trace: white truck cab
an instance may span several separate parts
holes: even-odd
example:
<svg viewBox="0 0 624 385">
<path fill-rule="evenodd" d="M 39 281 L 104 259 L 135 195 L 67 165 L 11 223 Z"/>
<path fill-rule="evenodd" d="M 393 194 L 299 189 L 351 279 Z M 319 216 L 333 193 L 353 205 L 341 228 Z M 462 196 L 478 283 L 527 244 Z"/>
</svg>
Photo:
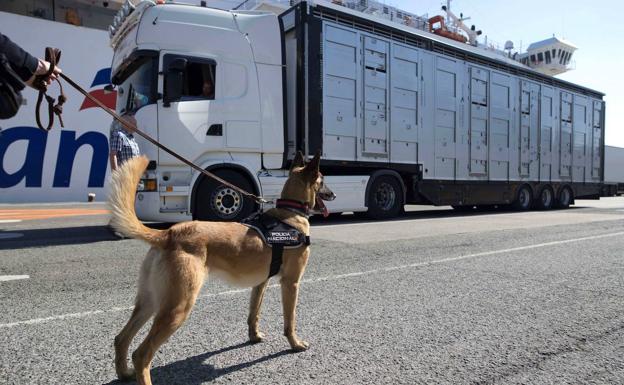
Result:
<svg viewBox="0 0 624 385">
<path fill-rule="evenodd" d="M 140 129 L 203 168 L 211 170 L 256 194 L 262 193 L 258 172 L 264 169 L 282 169 L 284 162 L 284 121 L 282 83 L 283 72 L 280 30 L 277 16 L 271 13 L 246 11 L 234 12 L 177 4 L 158 5 L 145 0 L 123 19 L 117 19 L 111 44 L 115 50 L 112 68 L 112 81 L 118 88 L 117 113 L 134 113 Z M 137 202 L 137 213 L 142 219 L 174 221 L 188 219 L 193 215 L 195 194 L 200 194 L 202 203 L 210 199 L 212 204 L 205 208 L 196 208 L 196 217 L 204 219 L 229 219 L 250 213 L 254 202 L 245 201 L 229 187 L 216 191 L 211 180 L 198 181 L 200 175 L 162 150 L 139 138 L 140 150 L 154 161 L 148 174 L 153 183 L 143 184 L 157 190 L 140 192 Z"/>
</svg>

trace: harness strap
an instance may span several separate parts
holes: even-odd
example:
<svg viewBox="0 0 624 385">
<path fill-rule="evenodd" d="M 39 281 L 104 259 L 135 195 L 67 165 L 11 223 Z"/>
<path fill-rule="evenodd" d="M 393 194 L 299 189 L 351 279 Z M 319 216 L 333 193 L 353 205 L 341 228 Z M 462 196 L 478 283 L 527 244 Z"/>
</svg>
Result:
<svg viewBox="0 0 624 385">
<path fill-rule="evenodd" d="M 269 278 L 277 274 L 281 268 L 282 263 L 282 259 L 284 248 L 284 244 L 274 244 L 272 247 L 272 257 L 271 261 L 269 274 L 268 276 Z"/>
<path fill-rule="evenodd" d="M 63 91 L 62 85 L 58 79 L 56 79 L 60 89 L 60 93 L 57 104 L 55 105 L 55 99 L 47 94 L 47 85 L 46 81 L 52 74 L 61 56 L 61 51 L 55 48 L 47 47 L 45 53 L 45 60 L 50 63 L 49 69 L 45 74 L 36 76 L 33 83 L 33 87 L 40 91 L 39 92 L 36 107 L 36 121 L 39 128 L 48 132 L 52 127 L 54 122 L 54 115 L 58 116 L 61 127 L 64 127 L 64 123 L 62 119 L 62 106 L 66 101 L 67 99 Z M 40 107 L 44 98 L 44 96 L 48 104 L 48 124 L 45 128 L 41 122 L 40 113 Z"/>
</svg>

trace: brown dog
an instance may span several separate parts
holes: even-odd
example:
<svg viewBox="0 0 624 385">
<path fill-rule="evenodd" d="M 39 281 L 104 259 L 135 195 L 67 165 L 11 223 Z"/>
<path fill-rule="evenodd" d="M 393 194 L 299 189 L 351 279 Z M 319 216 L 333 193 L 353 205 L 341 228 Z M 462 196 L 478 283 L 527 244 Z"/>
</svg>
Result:
<svg viewBox="0 0 624 385">
<path fill-rule="evenodd" d="M 110 201 L 112 216 L 111 224 L 118 231 L 127 236 L 144 240 L 152 246 L 148 252 L 141 268 L 135 307 L 130 319 L 115 339 L 115 365 L 119 379 L 132 379 L 136 376 L 139 385 L 151 385 L 150 368 L 154 355 L 161 345 L 179 328 L 189 315 L 205 279 L 209 274 L 215 274 L 237 285 L 252 287 L 248 324 L 249 337 L 252 342 L 262 342 L 263 335 L 258 328 L 260 306 L 267 286 L 271 257 L 271 250 L 254 230 L 239 223 L 225 222 L 203 222 L 195 221 L 176 224 L 167 230 L 157 230 L 146 227 L 137 219 L 134 208 L 135 187 L 149 162 L 144 156 L 127 161 L 121 168 L 113 173 Z M 280 272 L 284 320 L 284 333 L 294 351 L 302 351 L 308 348 L 308 343 L 298 338 L 295 331 L 296 325 L 295 313 L 298 295 L 299 284 L 309 257 L 309 246 L 303 246 L 284 250 Z M 322 200 L 330 200 L 336 197 L 324 184 L 319 170 L 320 154 L 316 155 L 306 166 L 302 154 L 298 152 L 281 195 L 282 199 L 304 202 L 310 207 L 318 206 L 326 212 Z M 294 227 L 304 234 L 309 235 L 309 223 L 307 217 L 296 211 L 283 208 L 273 208 L 268 213 Z M 148 335 L 132 355 L 134 371 L 127 367 L 127 354 L 130 343 L 139 330 L 154 315 L 154 321 Z"/>
</svg>

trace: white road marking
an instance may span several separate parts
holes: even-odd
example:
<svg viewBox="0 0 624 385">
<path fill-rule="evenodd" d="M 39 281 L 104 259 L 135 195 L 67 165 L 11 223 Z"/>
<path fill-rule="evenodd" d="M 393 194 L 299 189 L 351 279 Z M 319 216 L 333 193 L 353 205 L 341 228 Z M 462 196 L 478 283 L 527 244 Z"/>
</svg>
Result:
<svg viewBox="0 0 624 385">
<path fill-rule="evenodd" d="M 0 240 L 4 240 L 11 239 L 19 238 L 24 236 L 24 234 L 20 233 L 1 233 L 0 231 Z"/>
<path fill-rule="evenodd" d="M 433 265 L 498 254 L 545 247 L 584 241 L 624 235 L 624 231 L 585 237 L 543 243 L 512 248 L 496 250 L 453 257 L 404 265 L 383 268 L 365 271 L 302 280 L 301 283 L 313 283 L 336 280 L 379 273 Z M 0 328 L 10 328 L 18 326 L 39 324 L 54 321 L 75 318 L 82 318 L 93 315 L 133 310 L 134 306 L 129 307 L 115 307 L 108 310 L 99 310 L 53 316 L 9 323 L 0 324 Z M 198 299 L 245 293 L 251 290 L 247 288 L 245 289 L 235 289 L 212 294 L 207 294 L 199 297 Z M 279 287 L 279 284 L 268 285 L 269 288 Z"/>
<path fill-rule="evenodd" d="M 30 278 L 29 275 L 3 275 L 5 276 L 0 275 L 0 282 L 7 281 L 17 280 L 28 279 Z"/>
<path fill-rule="evenodd" d="M 8 219 L 4 220 L 0 220 L 0 224 L 5 223 L 18 223 L 22 221 L 23 220 L 15 219 Z"/>
</svg>

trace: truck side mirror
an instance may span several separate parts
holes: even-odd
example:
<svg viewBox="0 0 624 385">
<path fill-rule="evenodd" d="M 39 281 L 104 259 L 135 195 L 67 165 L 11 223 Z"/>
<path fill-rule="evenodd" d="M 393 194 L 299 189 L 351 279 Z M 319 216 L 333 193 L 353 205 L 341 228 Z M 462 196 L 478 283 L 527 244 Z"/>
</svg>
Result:
<svg viewBox="0 0 624 385">
<path fill-rule="evenodd" d="M 165 93 L 163 99 L 163 107 L 169 107 L 171 102 L 179 101 L 182 95 L 184 77 L 184 73 L 188 62 L 187 59 L 181 58 L 176 58 L 168 66 L 164 81 L 165 87 Z"/>
</svg>

